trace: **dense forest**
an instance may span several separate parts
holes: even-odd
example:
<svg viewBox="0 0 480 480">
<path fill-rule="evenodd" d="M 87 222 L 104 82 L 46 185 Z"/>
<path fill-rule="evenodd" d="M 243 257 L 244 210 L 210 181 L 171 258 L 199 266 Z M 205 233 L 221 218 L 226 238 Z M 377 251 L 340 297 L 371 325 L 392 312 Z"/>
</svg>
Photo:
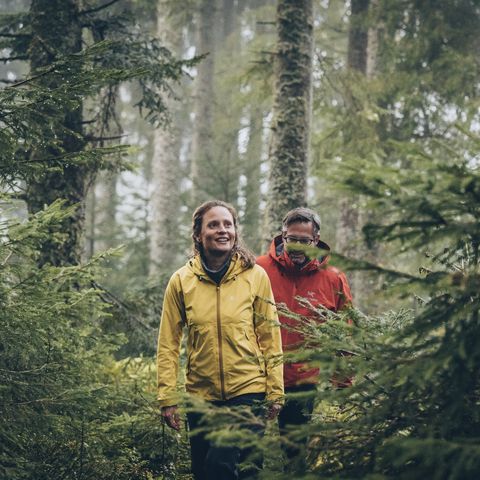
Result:
<svg viewBox="0 0 480 480">
<path fill-rule="evenodd" d="M 308 437 L 308 472 L 284 473 L 275 421 L 254 445 L 266 453 L 261 478 L 476 479 L 480 474 L 480 8 L 479 0 L 157 0 L 0 0 L 0 405 L 0 479 L 191 479 L 186 427 L 176 432 L 165 427 L 156 400 L 155 351 L 164 290 L 171 273 L 186 261 L 191 248 L 191 216 L 201 201 L 214 198 L 229 202 L 238 209 L 243 239 L 252 252 L 263 254 L 287 209 L 307 205 L 321 214 L 321 236 L 332 248 L 331 262 L 348 274 L 356 308 L 342 314 L 311 311 L 328 322 L 305 322 L 306 347 L 300 356 L 322 367 L 312 422 L 293 433 L 289 441 L 301 444 Z M 250 442 L 248 430 L 220 428 L 212 411 L 211 436 L 219 442 Z M 355 378 L 350 388 L 334 389 L 329 379 L 341 373 Z"/>
</svg>

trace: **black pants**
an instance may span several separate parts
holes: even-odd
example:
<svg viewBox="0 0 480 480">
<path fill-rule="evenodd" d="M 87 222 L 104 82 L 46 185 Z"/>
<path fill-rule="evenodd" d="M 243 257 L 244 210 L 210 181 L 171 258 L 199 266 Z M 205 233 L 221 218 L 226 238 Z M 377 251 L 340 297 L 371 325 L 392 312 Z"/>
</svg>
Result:
<svg viewBox="0 0 480 480">
<path fill-rule="evenodd" d="M 290 433 L 295 433 L 295 427 L 306 424 L 310 420 L 314 405 L 314 393 L 316 389 L 314 385 L 300 385 L 302 386 L 287 388 L 285 389 L 286 397 L 286 402 L 278 417 L 279 431 L 284 438 L 282 442 L 282 449 L 287 459 L 287 464 L 293 468 L 304 469 L 305 465 L 305 447 L 308 440 L 306 437 L 303 442 L 295 442 L 295 440 L 285 437 Z M 304 393 L 309 394 L 302 398 L 296 398 L 289 395 L 297 393 Z"/>
<path fill-rule="evenodd" d="M 225 446 L 217 446 L 205 438 L 206 432 L 195 432 L 196 428 L 204 426 L 206 419 L 202 413 L 192 412 L 187 414 L 190 433 L 190 438 L 192 469 L 194 480 L 233 480 L 251 478 L 255 478 L 256 473 L 262 466 L 263 460 L 260 454 L 257 454 L 252 468 L 240 470 L 237 466 L 248 458 L 253 451 L 248 448 L 244 448 Z M 246 407 L 262 419 L 254 425 L 247 423 L 244 427 L 262 437 L 265 428 L 264 421 L 264 408 L 262 404 L 265 398 L 264 393 L 252 393 L 238 396 L 228 400 L 212 402 L 215 406 L 242 407 Z"/>
</svg>

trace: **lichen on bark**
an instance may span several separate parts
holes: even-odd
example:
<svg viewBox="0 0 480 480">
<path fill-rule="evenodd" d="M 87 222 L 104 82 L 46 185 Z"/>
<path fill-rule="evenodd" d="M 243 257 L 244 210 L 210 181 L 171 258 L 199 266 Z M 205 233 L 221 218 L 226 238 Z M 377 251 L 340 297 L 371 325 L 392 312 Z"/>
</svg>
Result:
<svg viewBox="0 0 480 480">
<path fill-rule="evenodd" d="M 274 110 L 269 158 L 270 163 L 269 184 L 266 213 L 266 226 L 265 231 L 270 237 L 279 231 L 282 217 L 289 209 L 306 204 L 311 108 L 312 62 L 313 40 L 313 9 L 311 0 L 280 0 L 277 9 L 277 32 L 278 36 L 275 71 L 276 80 Z"/>
</svg>

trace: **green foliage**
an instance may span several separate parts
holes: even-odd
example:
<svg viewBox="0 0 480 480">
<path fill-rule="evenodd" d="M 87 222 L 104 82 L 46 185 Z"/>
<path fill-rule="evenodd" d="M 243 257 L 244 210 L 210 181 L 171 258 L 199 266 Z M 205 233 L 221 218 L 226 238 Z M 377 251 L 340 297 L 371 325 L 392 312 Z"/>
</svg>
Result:
<svg viewBox="0 0 480 480">
<path fill-rule="evenodd" d="M 478 316 L 480 304 L 478 285 L 478 257 L 453 248 L 434 258 L 430 270 L 423 268 L 419 276 L 409 278 L 410 291 L 428 293 L 427 299 L 413 311 L 389 312 L 379 317 L 367 317 L 354 311 L 334 314 L 325 309 L 311 307 L 313 319 L 297 319 L 305 336 L 306 349 L 294 355 L 289 361 L 308 361 L 321 367 L 316 414 L 311 424 L 294 432 L 284 441 L 305 442 L 308 437 L 310 467 L 323 478 L 437 478 L 472 479 L 477 477 L 479 469 L 477 458 L 480 421 L 478 402 L 480 387 L 478 372 L 480 353 Z M 333 388 L 354 374 L 354 384 L 347 388 Z M 424 228 L 423 239 L 431 241 L 437 228 Z M 444 232 L 438 231 L 439 237 L 445 242 Z M 350 326 L 345 319 L 354 320 Z"/>
<path fill-rule="evenodd" d="M 361 195 L 360 206 L 372 213 L 364 224 L 362 241 L 380 247 L 379 265 L 365 258 L 346 259 L 334 254 L 334 261 L 348 271 L 359 269 L 380 278 L 384 289 L 402 295 L 388 302 L 414 308 L 372 317 L 354 314 L 353 326 L 324 311 L 313 312 L 316 317 L 328 322 L 318 325 L 304 319 L 307 342 L 314 347 L 297 355 L 299 359 L 307 358 L 322 367 L 315 420 L 301 433 L 292 434 L 292 440 L 310 437 L 310 466 L 321 478 L 432 478 L 471 479 L 478 477 L 478 448 L 480 380 L 478 374 L 480 362 L 479 325 L 479 196 L 478 81 L 478 62 L 474 60 L 479 19 L 476 2 L 467 1 L 441 5 L 425 2 L 380 2 L 364 21 L 378 32 L 379 46 L 376 71 L 370 79 L 346 70 L 342 52 L 329 44 L 324 28 L 316 108 L 321 114 L 314 148 L 321 205 L 327 219 L 337 210 L 330 196 Z M 331 378 L 349 376 L 354 373 L 354 386 L 342 389 L 332 388 Z M 346 356 L 336 356 L 336 352 L 351 352 Z M 343 23 L 337 20 L 336 35 Z M 324 18 L 333 18 L 330 10 Z"/>
<path fill-rule="evenodd" d="M 126 37 L 119 40 L 106 40 L 96 43 L 80 52 L 76 52 L 56 60 L 31 78 L 0 90 L 1 117 L 3 125 L 0 135 L 1 156 L 0 161 L 0 171 L 3 179 L 12 180 L 20 175 L 28 177 L 46 169 L 59 171 L 73 162 L 79 165 L 84 165 L 92 170 L 114 168 L 110 161 L 113 153 L 120 154 L 117 159 L 129 152 L 127 146 L 87 148 L 73 152 L 62 152 L 61 135 L 81 135 L 68 129 L 64 124 L 65 111 L 78 109 L 85 97 L 93 97 L 105 88 L 122 82 L 136 80 L 141 83 L 143 92 L 136 105 L 145 112 L 147 118 L 154 123 L 165 122 L 168 117 L 162 96 L 169 88 L 166 81 L 179 78 L 185 65 L 193 63 L 175 61 L 167 50 L 160 46 L 156 40 Z M 58 147 L 60 152 L 53 158 L 49 155 L 31 160 L 31 153 L 43 149 L 48 145 Z M 38 79 L 57 85 L 55 88 L 46 88 Z M 52 137 L 52 132 L 57 132 L 61 137 Z"/>
<path fill-rule="evenodd" d="M 2 272 L 0 283 L 0 313 L 2 329 L 0 344 L 1 409 L 0 430 L 0 477 L 12 479 L 92 478 L 105 479 L 148 479 L 163 472 L 166 478 L 171 478 L 178 440 L 169 432 L 164 432 L 155 400 L 155 369 L 152 359 L 130 358 L 117 363 L 113 356 L 125 340 L 121 334 L 104 334 L 101 325 L 110 314 L 102 292 L 95 284 L 100 259 L 93 259 L 88 264 L 72 267 L 37 266 L 38 245 L 49 232 L 52 225 L 71 213 L 59 203 L 34 216 L 27 223 L 1 224 L 0 265 Z"/>
<path fill-rule="evenodd" d="M 354 310 L 338 314 L 312 307 L 312 315 L 325 323 L 300 318 L 307 346 L 290 359 L 308 360 L 322 369 L 313 422 L 280 441 L 272 424 L 263 440 L 251 436 L 247 427 L 255 418 L 239 419 L 237 413 L 196 405 L 209 413 L 211 437 L 222 443 L 249 444 L 266 454 L 265 478 L 282 478 L 281 441 L 302 444 L 308 437 L 310 476 L 326 478 L 415 479 L 432 478 L 475 479 L 480 471 L 478 435 L 480 420 L 479 244 L 480 188 L 478 122 L 478 2 L 380 2 L 362 22 L 378 29 L 380 41 L 376 74 L 368 79 L 345 70 L 346 19 L 343 2 L 322 2 L 315 79 L 314 185 L 327 233 L 334 230 L 336 197 L 360 193 L 362 206 L 378 213 L 364 227 L 365 242 L 382 245 L 381 264 L 332 256 L 348 270 L 360 268 L 382 278 L 382 289 L 402 294 L 389 304 L 403 307 L 371 317 Z M 58 203 L 23 222 L 0 224 L 0 314 L 2 330 L 0 341 L 0 476 L 11 479 L 84 478 L 115 479 L 179 478 L 188 476 L 187 439 L 163 428 L 156 405 L 153 359 L 141 356 L 153 354 L 164 280 L 139 288 L 146 271 L 146 226 L 122 260 L 107 272 L 98 268 L 111 258 L 103 255 L 76 267 L 37 266 L 40 244 L 46 240 L 61 248 L 68 235 L 53 227 L 73 211 Z M 102 120 L 114 121 L 114 107 L 106 112 L 95 104 L 82 135 L 65 127 L 63 113 L 80 107 L 86 96 L 95 100 L 124 82 L 136 82 L 136 103 L 152 122 L 164 122 L 163 96 L 171 94 L 167 81 L 178 79 L 183 67 L 156 41 L 150 42 L 117 3 L 112 14 L 107 9 L 82 15 L 85 28 L 91 32 L 84 50 L 61 56 L 26 80 L 0 90 L 0 175 L 3 183 L 18 192 L 18 179 L 35 178 L 47 170 L 59 173 L 72 162 L 89 170 L 128 168 L 128 147 L 102 147 L 95 135 Z M 257 32 L 250 38 L 256 19 L 272 20 L 271 8 L 266 6 L 263 17 L 248 9 L 243 34 L 223 40 L 241 44 L 236 55 L 219 54 L 218 71 L 227 71 L 216 86 L 223 114 L 216 115 L 217 157 L 229 156 L 216 173 L 236 202 L 238 172 L 248 173 L 253 166 L 227 146 L 237 143 L 240 131 L 252 124 L 251 99 L 265 118 L 272 50 Z M 28 14 L 0 18 L 1 47 L 10 56 L 27 59 L 31 32 Z M 52 131 L 76 137 L 85 148 L 73 152 L 65 150 Z M 235 76 L 251 68 L 238 95 L 231 95 L 239 83 Z M 261 144 L 250 151 L 253 158 L 262 158 Z M 249 193 L 239 194 L 241 215 Z M 303 472 L 283 474 L 284 478 L 302 478 Z M 352 376 L 352 387 L 336 388 Z M 51 148 L 56 155 L 33 155 Z M 124 285 L 137 287 L 124 296 Z M 190 19 L 191 9 L 185 7 L 182 13 Z M 331 186 L 341 184 L 341 193 Z M 143 8 L 141 0 L 131 4 Z"/>
<path fill-rule="evenodd" d="M 105 319 L 102 325 L 103 329 L 108 332 L 122 333 L 127 337 L 127 341 L 118 351 L 116 356 L 120 358 L 142 355 L 153 356 L 156 352 L 159 322 L 161 315 L 161 306 L 163 302 L 163 295 L 169 276 L 165 275 L 158 277 L 146 285 L 140 284 L 123 291 L 118 295 L 105 287 L 102 295 L 105 301 L 111 305 L 111 316 Z M 109 272 L 103 281 L 108 281 L 108 277 L 112 275 L 114 267 L 110 266 Z"/>
</svg>

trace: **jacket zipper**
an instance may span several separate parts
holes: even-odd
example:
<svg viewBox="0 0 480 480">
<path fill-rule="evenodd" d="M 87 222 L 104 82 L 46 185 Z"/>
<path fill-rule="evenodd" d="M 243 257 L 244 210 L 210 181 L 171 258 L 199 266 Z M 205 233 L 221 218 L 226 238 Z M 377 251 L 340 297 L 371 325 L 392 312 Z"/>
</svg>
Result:
<svg viewBox="0 0 480 480">
<path fill-rule="evenodd" d="M 222 400 L 226 400 L 225 391 L 225 386 L 223 365 L 223 361 L 222 338 L 221 324 L 220 309 L 220 287 L 218 284 L 216 288 L 217 290 L 217 332 L 218 336 L 219 356 L 219 368 L 220 378 L 221 392 Z"/>
</svg>

